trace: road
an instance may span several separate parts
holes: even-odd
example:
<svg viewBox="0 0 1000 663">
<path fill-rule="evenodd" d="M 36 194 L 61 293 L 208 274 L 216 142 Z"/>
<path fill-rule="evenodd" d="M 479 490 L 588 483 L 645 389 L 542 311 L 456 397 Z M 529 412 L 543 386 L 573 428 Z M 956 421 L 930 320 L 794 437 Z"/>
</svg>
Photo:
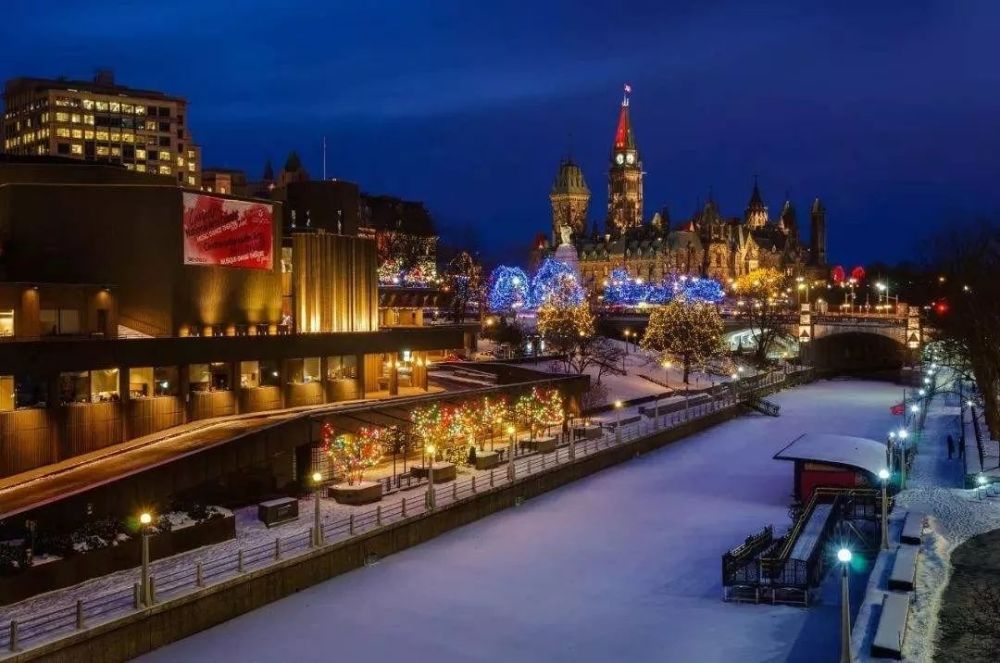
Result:
<svg viewBox="0 0 1000 663">
<path fill-rule="evenodd" d="M 888 410 L 900 389 L 887 383 L 837 380 L 798 388 L 772 397 L 783 407 L 779 419 L 754 414 L 725 424 L 543 496 L 381 561 L 378 565 L 354 571 L 147 655 L 143 661 L 406 660 L 465 661 L 796 661 L 836 660 L 837 608 L 834 600 L 808 609 L 778 606 L 724 604 L 721 600 L 720 555 L 766 523 L 787 528 L 793 464 L 772 459 L 773 454 L 802 432 L 833 432 L 881 439 L 893 422 Z"/>
</svg>

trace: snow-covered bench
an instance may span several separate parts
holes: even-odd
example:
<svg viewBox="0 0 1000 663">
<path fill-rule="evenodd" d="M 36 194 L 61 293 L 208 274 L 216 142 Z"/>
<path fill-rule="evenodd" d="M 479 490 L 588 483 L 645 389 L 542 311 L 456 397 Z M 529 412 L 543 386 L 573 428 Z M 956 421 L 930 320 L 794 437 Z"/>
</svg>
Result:
<svg viewBox="0 0 1000 663">
<path fill-rule="evenodd" d="M 912 512 L 907 513 L 899 541 L 903 543 L 919 545 L 921 542 L 925 517 L 922 513 Z"/>
<path fill-rule="evenodd" d="M 641 421 L 641 416 L 637 415 L 627 417 L 623 417 L 618 421 L 614 421 L 606 422 L 602 425 L 609 429 L 614 430 L 619 423 L 623 426 L 635 423 Z"/>
<path fill-rule="evenodd" d="M 884 597 L 876 633 L 871 648 L 871 656 L 876 657 L 902 659 L 902 645 L 905 637 L 907 620 L 910 607 L 910 594 L 888 592 Z"/>
<path fill-rule="evenodd" d="M 920 547 L 911 545 L 901 545 L 897 550 L 888 582 L 889 589 L 896 589 L 908 591 L 914 589 L 917 559 Z"/>
</svg>

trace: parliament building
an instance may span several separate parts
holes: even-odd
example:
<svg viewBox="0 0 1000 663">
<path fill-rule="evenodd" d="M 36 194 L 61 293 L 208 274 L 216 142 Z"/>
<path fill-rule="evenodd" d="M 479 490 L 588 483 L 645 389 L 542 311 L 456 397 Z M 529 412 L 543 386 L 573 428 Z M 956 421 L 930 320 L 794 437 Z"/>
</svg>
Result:
<svg viewBox="0 0 1000 663">
<path fill-rule="evenodd" d="M 672 274 L 707 276 L 726 282 L 760 267 L 773 267 L 789 274 L 818 274 L 826 272 L 826 215 L 823 203 L 816 197 L 809 210 L 810 232 L 808 245 L 800 234 L 796 211 L 790 199 L 785 201 L 777 218 L 772 218 L 755 179 L 746 209 L 741 217 L 725 217 L 712 197 L 687 220 L 673 226 L 666 211 L 655 213 L 649 221 L 644 219 L 643 164 L 630 117 L 630 101 L 627 95 L 623 98 L 609 159 L 607 211 L 603 235 L 595 226 L 587 232 L 590 193 L 581 168 L 569 158 L 562 161 L 550 194 L 552 209 L 552 248 L 560 243 L 561 227 L 569 227 L 579 258 L 579 268 L 584 282 L 599 290 L 613 269 L 625 266 L 633 276 L 658 281 Z"/>
</svg>

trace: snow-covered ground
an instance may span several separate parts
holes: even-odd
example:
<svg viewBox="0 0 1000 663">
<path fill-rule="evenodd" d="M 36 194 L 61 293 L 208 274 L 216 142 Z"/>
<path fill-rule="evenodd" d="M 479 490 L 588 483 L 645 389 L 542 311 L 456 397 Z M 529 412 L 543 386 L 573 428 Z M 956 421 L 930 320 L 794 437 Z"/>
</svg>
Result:
<svg viewBox="0 0 1000 663">
<path fill-rule="evenodd" d="M 800 432 L 832 432 L 881 439 L 892 422 L 889 410 L 899 391 L 887 383 L 835 380 L 794 389 L 771 397 L 782 407 L 780 418 L 751 415 L 721 425 L 385 559 L 373 567 L 359 569 L 147 655 L 145 661 L 410 660 L 463 661 L 837 661 L 838 608 L 835 597 L 809 608 L 723 603 L 719 556 L 765 524 L 787 527 L 793 465 L 771 457 Z"/>
<path fill-rule="evenodd" d="M 897 538 L 904 510 L 910 510 L 928 515 L 929 531 L 925 536 L 917 567 L 917 583 L 903 651 L 905 661 L 928 662 L 934 661 L 937 638 L 937 622 L 942 598 L 951 573 L 950 557 L 955 548 L 973 536 L 1000 528 L 1000 498 L 980 499 L 976 490 L 963 488 L 964 471 L 960 459 L 948 459 L 945 439 L 948 433 L 959 439 L 958 421 L 959 405 L 956 394 L 947 393 L 936 396 L 930 407 L 907 489 L 897 496 L 897 512 L 891 520 Z M 884 593 L 891 554 L 880 555 L 872 574 L 873 582 L 859 616 L 853 639 L 857 661 L 873 660 L 868 654 L 876 625 L 871 606 L 880 604 Z M 971 424 L 966 416 L 967 435 L 972 435 Z"/>
</svg>

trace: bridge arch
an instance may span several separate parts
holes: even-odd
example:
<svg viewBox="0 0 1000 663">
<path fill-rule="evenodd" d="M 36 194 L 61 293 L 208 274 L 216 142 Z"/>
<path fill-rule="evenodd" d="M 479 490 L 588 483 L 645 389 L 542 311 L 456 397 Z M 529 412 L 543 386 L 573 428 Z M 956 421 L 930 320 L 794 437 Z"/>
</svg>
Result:
<svg viewBox="0 0 1000 663">
<path fill-rule="evenodd" d="M 863 330 L 847 330 L 829 334 L 818 335 L 810 343 L 802 345 L 803 363 L 809 364 L 822 371 L 841 371 L 898 370 L 907 362 L 908 352 L 905 342 L 897 335 L 881 333 L 875 328 Z"/>
</svg>

